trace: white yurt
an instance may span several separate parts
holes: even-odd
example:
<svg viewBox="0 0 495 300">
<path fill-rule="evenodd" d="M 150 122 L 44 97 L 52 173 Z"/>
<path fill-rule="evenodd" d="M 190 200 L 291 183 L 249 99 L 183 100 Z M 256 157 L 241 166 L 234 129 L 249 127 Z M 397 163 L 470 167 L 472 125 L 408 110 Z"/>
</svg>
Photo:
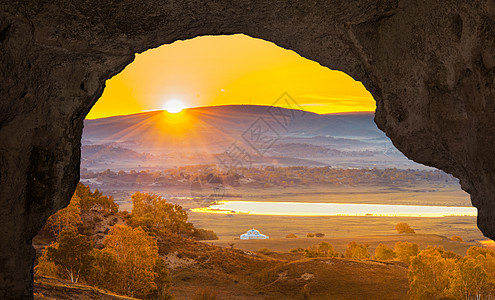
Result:
<svg viewBox="0 0 495 300">
<path fill-rule="evenodd" d="M 240 239 L 244 240 L 253 239 L 268 239 L 269 237 L 269 236 L 262 234 L 257 230 L 253 228 L 252 230 L 247 231 L 247 233 L 240 235 Z"/>
</svg>

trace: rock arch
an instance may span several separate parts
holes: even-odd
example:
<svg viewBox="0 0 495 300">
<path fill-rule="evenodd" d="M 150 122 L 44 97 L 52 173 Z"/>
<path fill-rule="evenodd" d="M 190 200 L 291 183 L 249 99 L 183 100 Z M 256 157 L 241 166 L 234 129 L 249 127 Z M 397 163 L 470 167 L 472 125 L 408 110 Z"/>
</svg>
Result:
<svg viewBox="0 0 495 300">
<path fill-rule="evenodd" d="M 376 122 L 402 152 L 415 161 L 442 169 L 460 178 L 462 188 L 471 194 L 472 202 L 479 210 L 478 225 L 485 235 L 495 238 L 495 141 L 495 4 L 492 0 L 452 1 L 427 0 L 415 1 L 386 0 L 358 1 L 339 0 L 293 1 L 155 1 L 64 0 L 27 2 L 7 0 L 0 3 L 0 219 L 0 299 L 32 299 L 32 265 L 34 257 L 31 241 L 50 214 L 67 205 L 79 177 L 80 143 L 84 118 L 103 91 L 105 80 L 116 74 L 132 61 L 135 54 L 160 45 L 201 35 L 242 33 L 274 42 L 333 69 L 344 71 L 363 83 L 377 101 Z"/>
</svg>

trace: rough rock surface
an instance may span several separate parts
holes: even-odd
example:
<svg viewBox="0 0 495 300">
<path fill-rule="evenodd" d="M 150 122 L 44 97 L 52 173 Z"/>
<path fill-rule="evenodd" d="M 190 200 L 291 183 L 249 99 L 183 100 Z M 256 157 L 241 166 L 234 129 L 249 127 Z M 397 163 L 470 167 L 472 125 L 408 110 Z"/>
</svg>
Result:
<svg viewBox="0 0 495 300">
<path fill-rule="evenodd" d="M 471 194 L 473 204 L 479 209 L 478 225 L 485 235 L 495 238 L 495 100 L 495 0 L 450 1 L 430 0 L 406 1 L 392 0 L 238 1 L 173 0 L 169 1 L 146 0 L 136 1 L 84 0 L 20 1 L 2 0 L 0 6 L 0 299 L 32 299 L 32 262 L 35 255 L 30 242 L 48 216 L 67 204 L 79 178 L 80 143 L 84 117 L 101 94 L 106 80 L 120 71 L 133 60 L 134 54 L 181 39 L 188 39 L 196 36 L 241 33 L 271 41 L 282 47 L 290 49 L 329 68 L 341 70 L 364 83 L 377 101 L 376 122 L 402 152 L 415 161 L 442 169 L 460 178 L 463 189 Z"/>
</svg>

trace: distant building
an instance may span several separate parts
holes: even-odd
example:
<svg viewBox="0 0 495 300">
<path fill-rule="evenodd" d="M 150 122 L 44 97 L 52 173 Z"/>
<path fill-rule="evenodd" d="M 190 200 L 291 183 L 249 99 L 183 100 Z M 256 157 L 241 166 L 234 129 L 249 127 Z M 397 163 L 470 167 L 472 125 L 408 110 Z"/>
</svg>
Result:
<svg viewBox="0 0 495 300">
<path fill-rule="evenodd" d="M 269 237 L 269 236 L 262 234 L 257 230 L 253 229 L 252 229 L 248 231 L 247 232 L 247 233 L 240 235 L 240 239 L 242 240 L 257 239 L 268 239 Z"/>
</svg>

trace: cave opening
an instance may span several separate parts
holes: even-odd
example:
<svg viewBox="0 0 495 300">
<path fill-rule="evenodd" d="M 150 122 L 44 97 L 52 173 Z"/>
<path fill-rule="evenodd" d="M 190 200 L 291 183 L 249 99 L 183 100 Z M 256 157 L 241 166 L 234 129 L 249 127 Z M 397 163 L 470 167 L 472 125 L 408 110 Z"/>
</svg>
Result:
<svg viewBox="0 0 495 300">
<path fill-rule="evenodd" d="M 287 2 L 200 3 L 194 2 L 168 3 L 121 1 L 117 3 L 59 2 L 55 3 L 21 4 L 14 2 L 4 4 L 0 13 L 1 37 L 1 58 L 0 70 L 2 97 L 0 113 L 0 186 L 1 194 L 0 297 L 7 299 L 33 299 L 33 264 L 35 256 L 31 241 L 50 215 L 66 206 L 80 179 L 80 152 L 84 118 L 104 90 L 104 82 L 119 72 L 134 59 L 135 54 L 179 40 L 203 35 L 244 33 L 271 41 L 331 68 L 341 70 L 364 83 L 376 100 L 375 122 L 401 152 L 414 161 L 438 168 L 459 178 L 462 188 L 470 194 L 472 203 L 478 210 L 478 226 L 487 237 L 495 237 L 493 172 L 495 168 L 493 136 L 494 95 L 493 30 L 494 7 L 489 1 L 444 3 L 434 1 L 411 3 L 398 1 L 350 2 L 346 1 L 318 2 L 297 1 Z M 307 298 L 315 291 L 310 273 L 288 278 L 308 285 L 282 289 Z M 290 276 L 289 269 L 278 269 L 264 274 L 268 278 Z M 437 298 L 452 297 L 443 288 Z M 463 226 L 463 221 L 451 227 Z M 184 282 L 191 277 L 184 274 Z"/>
<path fill-rule="evenodd" d="M 237 249 L 245 253 L 259 253 L 268 256 L 283 252 L 299 255 L 319 243 L 330 243 L 337 254 L 344 256 L 348 242 L 359 237 L 364 244 L 371 245 L 370 254 L 382 242 L 392 244 L 399 241 L 396 236 L 386 241 L 385 235 L 395 232 L 397 223 L 406 222 L 414 227 L 417 235 L 398 239 L 415 241 L 420 244 L 440 242 L 439 234 L 462 237 L 469 242 L 482 239 L 467 194 L 461 190 L 457 180 L 441 171 L 415 163 L 401 154 L 373 121 L 375 102 L 363 85 L 342 72 L 331 70 L 271 43 L 244 35 L 206 36 L 162 46 L 142 53 L 120 73 L 108 81 L 106 89 L 87 117 L 82 140 L 81 184 L 76 192 L 101 201 L 85 208 L 71 205 L 59 213 L 58 222 L 51 218 L 48 223 L 60 226 L 71 227 L 71 221 L 101 248 L 106 248 L 105 240 L 115 225 L 146 228 L 151 231 L 152 226 L 132 216 L 133 205 L 144 200 L 136 192 L 150 194 L 147 201 L 156 202 L 155 195 L 184 210 L 194 228 L 190 235 L 184 231 L 172 232 L 219 247 Z M 162 243 L 159 247 L 176 284 L 185 271 L 175 265 L 174 260 L 187 264 L 187 260 L 177 258 L 173 249 Z M 46 228 L 34 241 L 39 250 L 50 236 L 50 230 Z M 87 211 L 82 218 L 59 220 L 71 210 Z M 51 266 L 38 269 L 37 273 L 54 272 Z M 220 294 L 231 292 L 219 284 Z M 196 291 L 190 287 L 186 292 L 191 297 Z M 116 211 L 111 201 L 118 204 L 120 212 Z M 451 218 L 450 222 L 443 221 L 445 216 Z"/>
</svg>

